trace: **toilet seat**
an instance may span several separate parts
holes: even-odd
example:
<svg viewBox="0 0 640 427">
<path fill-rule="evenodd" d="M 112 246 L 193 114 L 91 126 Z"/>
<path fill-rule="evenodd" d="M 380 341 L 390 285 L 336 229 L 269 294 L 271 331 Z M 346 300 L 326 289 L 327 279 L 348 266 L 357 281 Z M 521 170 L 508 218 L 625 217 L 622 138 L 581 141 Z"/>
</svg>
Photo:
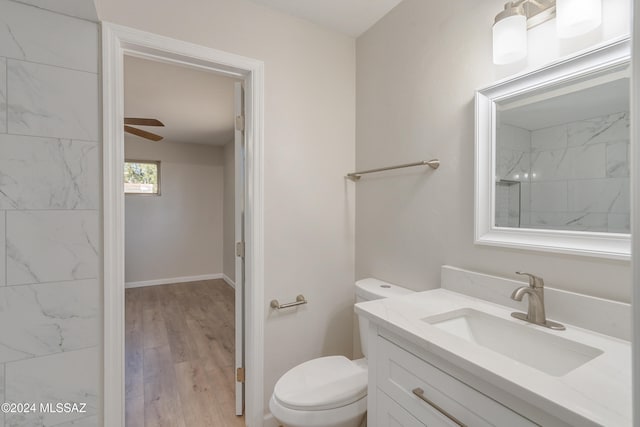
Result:
<svg viewBox="0 0 640 427">
<path fill-rule="evenodd" d="M 347 406 L 364 398 L 367 394 L 367 367 L 365 359 L 352 361 L 342 356 L 330 356 L 311 360 L 294 367 L 282 376 L 275 386 L 273 397 L 279 404 L 288 409 L 304 411 L 323 411 Z"/>
<path fill-rule="evenodd" d="M 282 425 L 289 427 L 356 427 L 360 426 L 367 409 L 367 396 L 361 399 L 348 405 L 339 408 L 327 410 L 309 410 L 309 411 L 289 409 L 280 404 L 272 394 L 269 404 L 269 408 L 273 416 Z"/>
</svg>

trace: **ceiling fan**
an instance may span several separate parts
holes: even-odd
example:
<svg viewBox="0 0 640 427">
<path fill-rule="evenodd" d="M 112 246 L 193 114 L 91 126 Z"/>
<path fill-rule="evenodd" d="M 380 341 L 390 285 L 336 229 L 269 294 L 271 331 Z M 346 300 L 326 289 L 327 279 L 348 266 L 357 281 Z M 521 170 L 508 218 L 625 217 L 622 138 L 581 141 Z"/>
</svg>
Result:
<svg viewBox="0 0 640 427">
<path fill-rule="evenodd" d="M 136 128 L 128 125 L 149 126 L 159 126 L 164 127 L 163 123 L 156 119 L 142 118 L 124 118 L 124 131 L 131 134 L 156 142 L 161 140 L 165 137 L 140 129 Z"/>
</svg>

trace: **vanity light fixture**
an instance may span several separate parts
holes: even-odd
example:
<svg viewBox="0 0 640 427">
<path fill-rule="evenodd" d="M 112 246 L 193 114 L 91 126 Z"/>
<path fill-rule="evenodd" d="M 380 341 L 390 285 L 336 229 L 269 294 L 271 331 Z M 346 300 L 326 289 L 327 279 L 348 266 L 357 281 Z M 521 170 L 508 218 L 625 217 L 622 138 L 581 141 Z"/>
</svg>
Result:
<svg viewBox="0 0 640 427">
<path fill-rule="evenodd" d="M 561 38 L 571 38 L 588 32 L 600 26 L 602 21 L 602 7 L 601 0 L 556 0 L 557 17 L 556 21 L 557 35 Z"/>
<path fill-rule="evenodd" d="M 602 0 L 517 0 L 506 3 L 503 11 L 496 15 L 493 27 L 493 62 L 500 65 L 512 63 L 525 58 L 527 54 L 527 30 L 557 17 L 556 21 L 557 35 L 561 38 L 570 38 L 586 33 L 600 26 L 602 18 Z"/>
<path fill-rule="evenodd" d="M 527 53 L 527 19 L 525 10 L 522 4 L 516 6 L 515 2 L 510 2 L 505 5 L 505 9 L 496 16 L 493 28 L 493 62 L 496 64 L 506 64 L 518 61 L 526 57 Z"/>
</svg>

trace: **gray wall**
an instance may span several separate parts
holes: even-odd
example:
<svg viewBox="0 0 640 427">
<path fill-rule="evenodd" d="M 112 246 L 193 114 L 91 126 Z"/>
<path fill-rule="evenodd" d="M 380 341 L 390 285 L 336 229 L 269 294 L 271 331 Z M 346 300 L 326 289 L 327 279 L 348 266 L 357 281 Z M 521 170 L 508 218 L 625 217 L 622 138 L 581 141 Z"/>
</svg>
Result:
<svg viewBox="0 0 640 427">
<path fill-rule="evenodd" d="M 19 402 L 87 402 L 86 414 L 7 414 L 0 417 L 0 426 L 55 425 L 81 419 L 77 425 L 89 426 L 98 424 L 100 361 L 98 347 L 101 337 L 98 275 L 100 246 L 99 227 L 100 190 L 98 185 L 100 152 L 99 121 L 98 26 L 94 23 L 49 12 L 31 6 L 0 0 L 0 326 L 0 401 Z"/>
<path fill-rule="evenodd" d="M 160 196 L 126 194 L 125 199 L 125 283 L 173 279 L 178 283 L 182 278 L 221 274 L 223 270 L 223 177 L 224 163 L 222 147 L 200 144 L 161 142 L 150 142 L 131 136 L 125 136 L 125 155 L 126 159 L 160 161 Z"/>
<path fill-rule="evenodd" d="M 603 28 L 594 36 L 562 44 L 555 40 L 553 20 L 529 32 L 531 51 L 527 63 L 500 68 L 492 64 L 491 27 L 494 17 L 503 7 L 503 0 L 480 1 L 460 0 L 435 3 L 421 0 L 405 0 L 357 40 L 357 124 L 356 161 L 358 170 L 439 157 L 443 165 L 435 172 L 420 168 L 364 178 L 357 184 L 356 221 L 356 278 L 372 276 L 418 290 L 439 287 L 440 265 L 446 264 L 513 278 L 516 270 L 530 271 L 546 277 L 547 285 L 583 293 L 628 302 L 631 294 L 629 263 L 590 258 L 476 246 L 473 242 L 474 204 L 474 91 L 508 75 L 545 64 L 576 49 L 581 49 L 609 38 L 629 34 L 629 2 L 616 0 L 605 2 Z"/>
</svg>

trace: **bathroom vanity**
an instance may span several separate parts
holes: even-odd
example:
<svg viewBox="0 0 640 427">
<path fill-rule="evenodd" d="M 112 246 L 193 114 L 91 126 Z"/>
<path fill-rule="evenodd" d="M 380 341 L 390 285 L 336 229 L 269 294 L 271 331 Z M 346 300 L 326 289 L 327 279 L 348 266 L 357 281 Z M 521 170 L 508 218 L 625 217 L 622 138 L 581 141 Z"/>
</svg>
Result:
<svg viewBox="0 0 640 427">
<path fill-rule="evenodd" d="M 445 266 L 442 270 L 442 288 L 401 297 L 356 304 L 356 313 L 369 319 L 369 336 L 368 426 L 372 427 L 401 426 L 582 426 L 631 426 L 631 384 L 630 309 L 629 305 L 548 288 L 546 296 L 548 317 L 564 324 L 567 330 L 559 331 L 524 322 L 511 316 L 513 311 L 526 311 L 526 304 L 510 300 L 511 292 L 524 283 Z"/>
</svg>

